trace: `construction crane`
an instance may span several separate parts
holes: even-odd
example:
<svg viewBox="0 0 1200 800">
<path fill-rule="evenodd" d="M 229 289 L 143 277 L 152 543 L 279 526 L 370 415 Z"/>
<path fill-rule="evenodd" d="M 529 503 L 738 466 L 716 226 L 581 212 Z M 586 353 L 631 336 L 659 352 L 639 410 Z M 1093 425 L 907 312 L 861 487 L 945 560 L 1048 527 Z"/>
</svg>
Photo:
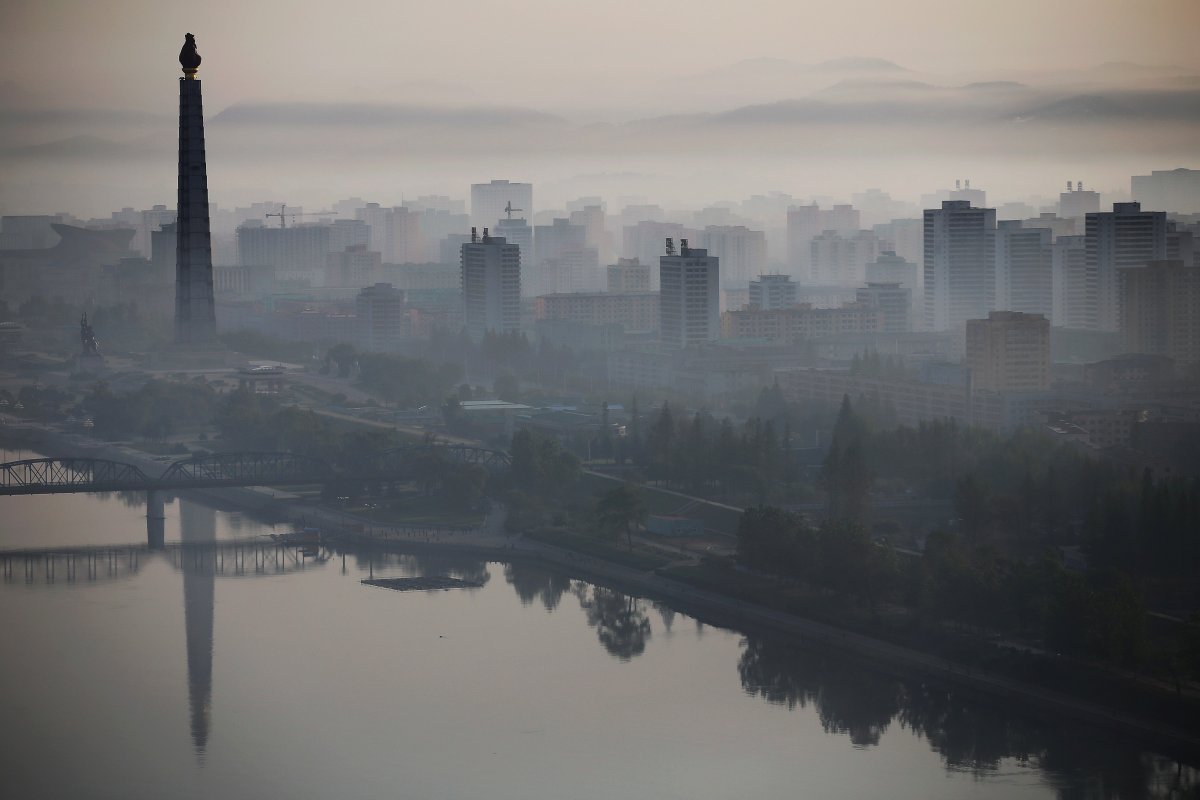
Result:
<svg viewBox="0 0 1200 800">
<path fill-rule="evenodd" d="M 507 219 L 512 220 L 512 212 L 520 212 L 524 209 L 513 208 L 510 200 L 506 202 L 506 207 L 502 210 L 507 214 Z"/>
<path fill-rule="evenodd" d="M 268 218 L 278 217 L 280 221 L 280 229 L 286 228 L 285 222 L 286 218 L 290 218 L 294 221 L 297 216 L 321 216 L 338 215 L 337 211 L 307 212 L 286 212 L 286 205 L 281 203 L 281 210 L 277 213 L 268 213 L 264 216 Z"/>
</svg>

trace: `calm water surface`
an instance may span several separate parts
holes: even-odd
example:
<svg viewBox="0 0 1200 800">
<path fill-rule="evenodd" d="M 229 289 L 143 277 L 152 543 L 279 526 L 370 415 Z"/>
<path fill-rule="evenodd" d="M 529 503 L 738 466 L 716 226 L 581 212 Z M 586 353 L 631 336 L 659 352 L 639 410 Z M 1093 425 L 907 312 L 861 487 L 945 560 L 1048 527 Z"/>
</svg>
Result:
<svg viewBox="0 0 1200 800">
<path fill-rule="evenodd" d="M 943 687 L 893 679 L 828 655 L 710 627 L 667 607 L 536 568 L 456 559 L 353 555 L 256 569 L 251 555 L 241 576 L 228 556 L 219 575 L 211 561 L 163 554 L 88 569 L 27 577 L 19 560 L 0 587 L 0 772 L 7 797 L 554 798 L 899 798 L 1188 797 L 1196 795 L 1197 772 L 1109 734 L 1070 724 L 1039 722 L 996 704 L 961 698 Z M 0 497 L 0 548 L 86 543 L 139 543 L 145 538 L 144 509 L 115 496 Z M 268 533 L 269 525 L 183 499 L 168 506 L 167 540 L 201 541 Z M 400 593 L 359 583 L 372 571 L 375 576 L 449 574 L 484 581 L 482 589 Z"/>
</svg>

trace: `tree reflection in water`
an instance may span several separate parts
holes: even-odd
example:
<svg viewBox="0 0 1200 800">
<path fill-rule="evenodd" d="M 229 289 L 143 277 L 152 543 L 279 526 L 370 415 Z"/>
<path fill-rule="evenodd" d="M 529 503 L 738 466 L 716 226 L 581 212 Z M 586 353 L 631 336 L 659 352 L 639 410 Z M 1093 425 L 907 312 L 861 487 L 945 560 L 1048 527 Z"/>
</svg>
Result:
<svg viewBox="0 0 1200 800">
<path fill-rule="evenodd" d="M 562 597 L 571 587 L 571 580 L 565 575 L 526 564 L 510 563 L 505 566 L 505 577 L 508 583 L 512 585 L 523 605 L 530 605 L 535 600 L 539 600 L 548 612 L 556 609 Z"/>
<path fill-rule="evenodd" d="M 1072 725 L 1052 724 L 1014 713 L 1001 705 L 1003 701 L 964 696 L 962 692 L 943 685 L 911 679 L 897 679 L 845 660 L 826 657 L 809 650 L 764 639 L 746 638 L 738 667 L 742 687 L 750 694 L 793 708 L 814 705 L 825 732 L 848 735 L 855 747 L 876 746 L 893 720 L 926 740 L 950 770 L 968 770 L 981 777 L 997 772 L 1006 759 L 1038 768 L 1062 798 L 1134 798 L 1140 800 L 1200 797 L 1200 772 L 1168 758 L 1141 752 L 1119 736 Z"/>
<path fill-rule="evenodd" d="M 579 582 L 572 589 L 585 613 L 589 625 L 596 628 L 598 637 L 603 647 L 612 655 L 625 662 L 643 653 L 651 633 L 651 626 L 645 612 L 645 605 L 641 600 L 614 590 Z"/>
<path fill-rule="evenodd" d="M 981 778 L 995 777 L 1007 761 L 1036 769 L 1064 800 L 1127 798 L 1157 800 L 1200 797 L 1200 771 L 1164 756 L 1151 754 L 1118 735 L 1063 721 L 1050 722 L 1011 711 L 1003 699 L 976 695 L 935 682 L 890 676 L 844 657 L 770 639 L 746 637 L 737 667 L 743 689 L 749 694 L 791 708 L 812 706 L 826 733 L 847 736 L 854 747 L 874 748 L 893 724 L 925 739 L 950 771 L 968 771 Z M 677 613 L 664 602 L 649 603 L 622 593 L 526 564 L 508 564 L 504 575 L 525 606 L 539 600 L 547 610 L 556 610 L 564 593 L 573 593 L 607 653 L 625 662 L 643 653 L 652 634 L 647 609 L 654 607 L 668 632 Z M 697 638 L 701 638 L 705 625 L 695 618 Z"/>
</svg>

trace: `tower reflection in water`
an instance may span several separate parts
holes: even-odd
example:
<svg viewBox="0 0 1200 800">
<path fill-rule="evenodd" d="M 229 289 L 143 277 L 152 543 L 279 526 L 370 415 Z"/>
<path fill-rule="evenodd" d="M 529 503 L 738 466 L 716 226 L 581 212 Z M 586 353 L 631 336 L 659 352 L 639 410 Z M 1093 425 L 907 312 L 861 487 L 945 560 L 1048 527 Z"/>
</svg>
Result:
<svg viewBox="0 0 1200 800">
<path fill-rule="evenodd" d="M 196 753 L 202 757 L 208 742 L 210 723 L 212 683 L 214 600 L 215 568 L 213 546 L 216 541 L 216 510 L 179 498 L 181 541 L 186 545 L 210 546 L 191 550 L 185 549 L 180 556 L 183 569 L 183 584 L 191 735 Z"/>
</svg>

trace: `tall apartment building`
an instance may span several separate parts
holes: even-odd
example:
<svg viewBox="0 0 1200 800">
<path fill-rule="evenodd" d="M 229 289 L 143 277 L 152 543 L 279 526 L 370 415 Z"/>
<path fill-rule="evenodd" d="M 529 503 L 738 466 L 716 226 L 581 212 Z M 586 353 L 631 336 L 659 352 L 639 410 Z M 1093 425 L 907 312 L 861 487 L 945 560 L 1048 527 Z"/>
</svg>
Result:
<svg viewBox="0 0 1200 800">
<path fill-rule="evenodd" d="M 765 310 L 793 307 L 797 302 L 797 286 L 791 279 L 791 275 L 771 274 L 764 274 L 749 283 L 749 306 Z"/>
<path fill-rule="evenodd" d="M 738 225 L 708 225 L 699 237 L 701 246 L 720 261 L 723 288 L 744 288 L 753 277 L 762 273 L 766 267 L 767 257 L 765 232 Z"/>
<path fill-rule="evenodd" d="M 603 206 L 599 204 L 587 204 L 570 212 L 569 219 L 571 224 L 584 226 L 586 233 L 586 245 L 596 250 L 602 260 L 607 261 L 611 256 L 612 248 L 610 238 L 606 229 L 606 217 Z"/>
<path fill-rule="evenodd" d="M 816 285 L 855 287 L 865 282 L 867 264 L 876 260 L 882 251 L 882 245 L 874 232 L 865 230 L 846 234 L 830 231 L 823 232 L 814 238 L 810 245 L 811 256 L 810 261 L 811 269 L 807 282 Z"/>
<path fill-rule="evenodd" d="M 966 200 L 946 200 L 940 209 L 924 210 L 924 285 L 926 326 L 933 331 L 945 331 L 965 325 L 967 320 L 985 317 L 995 306 L 995 247 L 996 213 L 994 209 L 973 207 Z"/>
<path fill-rule="evenodd" d="M 336 252 L 328 254 L 324 283 L 325 287 L 367 287 L 378 283 L 382 273 L 382 259 L 380 253 L 368 250 L 364 243 L 346 248 L 340 252 Z"/>
<path fill-rule="evenodd" d="M 587 230 L 585 226 L 573 224 L 566 218 L 555 218 L 551 225 L 539 225 L 534 228 L 534 256 L 531 263 L 526 263 L 527 286 L 524 291 L 526 296 L 535 296 L 543 294 L 598 290 L 604 283 L 604 278 L 599 269 L 599 259 L 597 251 L 587 245 Z"/>
<path fill-rule="evenodd" d="M 1155 170 L 1149 175 L 1133 176 L 1131 180 L 1132 195 L 1134 199 L 1149 208 L 1184 214 L 1193 214 L 1200 213 L 1200 170 L 1179 168 L 1172 170 Z"/>
<path fill-rule="evenodd" d="M 971 319 L 966 322 L 966 363 L 971 372 L 972 385 L 975 390 L 1002 392 L 1035 392 L 1050 389 L 1050 323 L 1043 315 L 1008 311 L 993 311 L 984 319 Z"/>
<path fill-rule="evenodd" d="M 998 223 L 996 234 L 996 308 L 1044 315 L 1049 319 L 1052 313 L 1053 299 L 1052 250 L 1052 231 L 1047 228 L 1026 228 L 1021 221 L 1006 220 Z"/>
<path fill-rule="evenodd" d="M 1120 269 L 1120 328 L 1127 352 L 1169 356 L 1179 366 L 1186 366 L 1200 362 L 1200 268 L 1177 260 L 1153 261 L 1142 267 L 1129 267 Z"/>
<path fill-rule="evenodd" d="M 535 263 L 534 238 L 534 230 L 528 223 L 527 219 L 523 217 L 506 217 L 500 219 L 492 229 L 497 237 L 504 237 L 507 243 L 519 246 L 523 264 L 528 267 Z M 525 288 L 526 295 L 533 294 L 532 281 L 525 281 L 531 285 Z"/>
<path fill-rule="evenodd" d="M 833 231 L 837 233 L 850 234 L 860 229 L 860 213 L 851 205 L 836 205 L 829 209 L 822 209 L 815 203 L 805 205 L 792 206 L 787 209 L 787 246 L 788 264 L 794 275 L 805 278 L 811 270 L 811 243 L 814 238 L 826 231 Z"/>
<path fill-rule="evenodd" d="M 893 219 L 887 223 L 875 225 L 872 229 L 884 247 L 893 251 L 902 258 L 917 265 L 922 265 L 924 257 L 924 240 L 923 219 L 913 218 Z M 918 282 L 923 278 L 919 273 Z M 910 287 L 916 289 L 922 287 L 918 286 Z"/>
<path fill-rule="evenodd" d="M 651 291 L 651 269 L 649 264 L 644 264 L 637 258 L 628 259 L 620 258 L 617 263 L 607 266 L 607 291 L 615 293 L 628 292 L 644 292 Z"/>
<path fill-rule="evenodd" d="M 674 254 L 669 238 L 667 253 L 659 257 L 660 309 L 660 342 L 670 347 L 680 348 L 717 339 L 720 334 L 720 273 L 719 258 L 708 255 L 708 250 L 688 247 L 686 240 L 681 241 L 679 252 Z"/>
<path fill-rule="evenodd" d="M 641 260 L 643 264 L 656 265 L 663 248 L 664 239 L 698 241 L 699 232 L 680 223 L 644 219 L 623 228 L 621 253 L 623 257 Z M 651 269 L 651 290 L 658 290 L 658 269 Z"/>
<path fill-rule="evenodd" d="M 488 330 L 498 333 L 519 332 L 521 325 L 521 255 L 517 245 L 507 243 L 503 237 L 490 237 L 486 228 L 482 237 L 472 236 L 472 240 L 461 245 L 461 285 L 465 326 L 470 336 L 478 342 Z"/>
<path fill-rule="evenodd" d="M 505 209 L 511 202 L 511 208 L 525 213 L 529 219 L 533 219 L 532 184 L 513 182 L 506 180 L 493 180 L 489 183 L 471 184 L 471 224 L 476 227 L 494 229 L 499 220 L 506 217 Z"/>
<path fill-rule="evenodd" d="M 323 280 L 327 257 L 330 252 L 330 225 L 300 225 L 283 228 L 247 224 L 238 228 L 236 232 L 238 263 L 249 265 L 270 265 L 274 267 L 277 280 L 318 285 Z"/>
<path fill-rule="evenodd" d="M 1067 181 L 1067 191 L 1059 194 L 1059 217 L 1071 219 L 1083 218 L 1089 213 L 1096 213 L 1100 211 L 1100 193 L 1084 189 L 1082 181 L 1073 187 L 1072 183 Z"/>
<path fill-rule="evenodd" d="M 369 249 L 371 228 L 365 221 L 357 219 L 338 219 L 330 223 L 330 253 L 336 253 L 341 252 L 350 247 L 363 246 Z"/>
<path fill-rule="evenodd" d="M 913 291 L 915 297 L 919 297 L 920 279 L 920 268 L 918 264 L 900 256 L 895 251 L 883 250 L 876 259 L 866 265 L 865 273 L 866 282 L 888 283 L 893 282 Z"/>
<path fill-rule="evenodd" d="M 1053 294 L 1051 322 L 1056 327 L 1096 331 L 1099 327 L 1099 292 L 1096 272 L 1088 266 L 1086 254 L 1086 237 L 1082 235 L 1060 236 L 1051 244 L 1052 290 Z"/>
<path fill-rule="evenodd" d="M 1085 238 L 1087 269 L 1096 274 L 1097 290 L 1097 326 L 1100 330 L 1117 331 L 1119 327 L 1118 271 L 1123 268 L 1144 266 L 1151 261 L 1164 260 L 1167 256 L 1167 223 L 1165 211 L 1142 211 L 1139 202 L 1113 204 L 1113 212 L 1099 212 L 1085 215 Z"/>
<path fill-rule="evenodd" d="M 880 312 L 879 330 L 891 333 L 902 333 L 912 330 L 912 290 L 896 282 L 868 282 L 866 286 L 856 289 L 856 304 L 876 309 Z"/>
<path fill-rule="evenodd" d="M 357 338 L 359 347 L 366 351 L 379 352 L 394 352 L 408 333 L 405 299 L 405 293 L 388 283 L 377 283 L 360 290 L 355 301 Z"/>
<path fill-rule="evenodd" d="M 425 246 L 421 228 L 422 214 L 403 206 L 383 207 L 376 203 L 370 203 L 356 211 L 356 219 L 365 222 L 370 228 L 369 249 L 380 252 L 385 263 L 420 263 L 425 257 Z"/>
</svg>

